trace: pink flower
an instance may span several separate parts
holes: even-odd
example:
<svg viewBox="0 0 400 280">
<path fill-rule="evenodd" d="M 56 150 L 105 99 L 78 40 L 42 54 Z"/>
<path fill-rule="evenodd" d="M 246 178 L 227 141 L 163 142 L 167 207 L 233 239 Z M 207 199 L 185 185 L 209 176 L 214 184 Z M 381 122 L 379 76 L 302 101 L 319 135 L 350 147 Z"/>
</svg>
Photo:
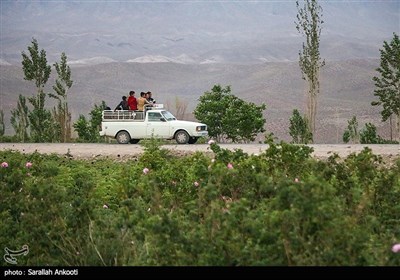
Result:
<svg viewBox="0 0 400 280">
<path fill-rule="evenodd" d="M 210 145 L 215 143 L 215 141 L 211 139 L 211 140 L 208 141 L 209 146 Z"/>
<path fill-rule="evenodd" d="M 200 186 L 199 185 L 199 184 L 196 180 L 194 183 L 195 188 L 196 187 Z"/>
<path fill-rule="evenodd" d="M 27 167 L 25 168 L 31 168 L 32 167 L 32 163 L 31 162 L 27 162 L 25 166 Z"/>
<path fill-rule="evenodd" d="M 396 253 L 400 252 L 400 244 L 399 243 L 394 245 L 393 244 L 392 251 L 392 252 Z"/>
<path fill-rule="evenodd" d="M 233 169 L 233 165 L 230 163 L 228 163 L 227 166 L 228 169 Z"/>
<path fill-rule="evenodd" d="M 108 205 L 104 204 L 103 207 L 104 209 L 108 209 L 109 208 Z"/>
<path fill-rule="evenodd" d="M 6 162 L 2 162 L 1 165 L 2 168 L 7 168 L 8 167 L 8 163 Z"/>
<path fill-rule="evenodd" d="M 294 182 L 298 183 L 299 181 L 300 180 L 296 177 L 294 180 Z"/>
<path fill-rule="evenodd" d="M 144 168 L 143 171 L 144 174 L 146 174 L 150 171 L 149 170 L 148 168 Z"/>
</svg>

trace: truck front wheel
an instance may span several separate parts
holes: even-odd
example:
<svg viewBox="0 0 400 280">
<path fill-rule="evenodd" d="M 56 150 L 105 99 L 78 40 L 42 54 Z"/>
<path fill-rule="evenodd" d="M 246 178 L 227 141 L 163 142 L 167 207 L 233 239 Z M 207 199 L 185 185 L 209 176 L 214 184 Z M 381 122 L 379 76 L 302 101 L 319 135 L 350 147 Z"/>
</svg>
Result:
<svg viewBox="0 0 400 280">
<path fill-rule="evenodd" d="M 131 139 L 129 133 L 125 131 L 121 131 L 117 133 L 116 138 L 117 142 L 120 144 L 127 144 L 129 143 Z"/>
<path fill-rule="evenodd" d="M 178 144 L 187 144 L 188 142 L 190 137 L 189 136 L 187 132 L 182 130 L 183 131 L 178 131 L 175 136 L 175 139 Z"/>
</svg>

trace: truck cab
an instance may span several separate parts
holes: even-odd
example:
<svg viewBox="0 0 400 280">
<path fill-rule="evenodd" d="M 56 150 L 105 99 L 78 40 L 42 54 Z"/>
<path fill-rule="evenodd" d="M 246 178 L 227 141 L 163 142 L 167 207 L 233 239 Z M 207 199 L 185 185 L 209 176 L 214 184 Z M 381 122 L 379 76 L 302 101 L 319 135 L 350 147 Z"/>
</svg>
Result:
<svg viewBox="0 0 400 280">
<path fill-rule="evenodd" d="M 131 143 L 136 144 L 142 139 L 154 138 L 169 139 L 174 139 L 179 144 L 192 144 L 196 143 L 199 137 L 208 136 L 207 125 L 201 123 L 188 121 L 178 120 L 169 111 L 165 110 L 163 104 L 153 104 L 150 106 L 145 106 L 144 111 L 119 110 L 119 111 L 106 110 L 102 112 L 102 122 L 100 134 L 102 136 L 112 137 L 116 139 L 118 143 L 123 144 Z"/>
</svg>

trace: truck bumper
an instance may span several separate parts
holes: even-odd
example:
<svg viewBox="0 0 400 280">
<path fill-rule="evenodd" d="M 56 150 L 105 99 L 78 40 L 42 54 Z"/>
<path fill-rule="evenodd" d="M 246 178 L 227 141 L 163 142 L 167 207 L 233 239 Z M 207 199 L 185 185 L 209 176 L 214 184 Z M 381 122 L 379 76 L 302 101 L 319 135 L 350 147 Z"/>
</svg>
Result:
<svg viewBox="0 0 400 280">
<path fill-rule="evenodd" d="M 193 136 L 195 137 L 208 136 L 208 131 L 198 131 L 200 132 L 195 132 Z"/>
</svg>

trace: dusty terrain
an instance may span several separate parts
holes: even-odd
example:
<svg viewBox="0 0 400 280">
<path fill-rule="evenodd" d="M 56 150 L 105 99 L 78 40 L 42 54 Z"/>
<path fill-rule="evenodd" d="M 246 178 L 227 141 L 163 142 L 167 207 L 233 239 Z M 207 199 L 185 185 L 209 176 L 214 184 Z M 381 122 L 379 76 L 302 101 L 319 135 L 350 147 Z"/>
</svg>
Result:
<svg viewBox="0 0 400 280">
<path fill-rule="evenodd" d="M 88 159 L 102 157 L 106 157 L 118 159 L 124 159 L 135 158 L 143 152 L 144 147 L 140 145 L 100 144 L 66 143 L 49 144 L 48 143 L 0 143 L 0 150 L 17 150 L 24 153 L 32 153 L 36 151 L 40 153 L 49 154 L 55 153 L 77 159 Z M 325 144 L 315 144 L 310 146 L 314 149 L 313 156 L 321 159 L 326 158 L 336 152 L 340 157 L 345 157 L 352 153 L 358 153 L 366 147 L 371 148 L 374 154 L 381 155 L 384 161 L 393 163 L 395 160 L 400 158 L 400 145 L 379 145 L 377 144 L 371 145 Z M 212 153 L 208 144 L 200 144 L 198 145 L 164 145 L 163 148 L 169 149 L 173 153 L 179 155 L 189 154 L 198 151 Z M 257 154 L 261 153 L 267 149 L 269 145 L 263 144 L 222 144 L 219 146 L 232 150 L 237 149 L 241 149 L 245 152 L 251 154 Z"/>
<path fill-rule="evenodd" d="M 273 133 L 277 138 L 288 142 L 292 140 L 289 134 L 289 127 L 293 109 L 297 109 L 304 115 L 306 100 L 306 83 L 301 77 L 298 62 L 288 62 L 274 63 L 270 62 L 256 65 L 237 65 L 217 64 L 191 65 L 171 63 L 111 63 L 71 68 L 74 84 L 68 92 L 68 105 L 74 123 L 81 113 L 90 119 L 89 113 L 95 105 L 104 100 L 107 105 L 114 108 L 120 101 L 122 95 L 126 95 L 131 88 L 137 92 L 151 90 L 157 103 L 161 103 L 179 119 L 186 120 L 194 120 L 193 111 L 198 104 L 198 99 L 205 91 L 209 91 L 214 85 L 219 84 L 223 86 L 231 85 L 232 94 L 244 100 L 259 104 L 264 103 L 268 106 L 264 113 L 266 134 Z M 314 141 L 319 144 L 343 144 L 342 137 L 350 119 L 356 115 L 360 131 L 365 123 L 372 122 L 377 128 L 377 134 L 386 139 L 390 139 L 389 122 L 382 123 L 380 112 L 382 108 L 370 105 L 374 99 L 374 85 L 372 78 L 376 73 L 375 69 L 379 66 L 379 59 L 360 59 L 345 61 L 327 61 L 321 72 L 321 93 L 318 100 L 316 130 Z M 24 80 L 21 66 L 2 66 L 0 68 L 0 82 L 1 86 L 0 103 L 3 107 L 5 124 L 5 135 L 15 134 L 10 122 L 11 110 L 16 108 L 19 94 L 28 97 L 35 93 L 34 83 Z M 46 101 L 46 108 L 52 108 L 56 103 L 49 97 Z M 265 136 L 261 132 L 254 143 L 263 142 Z M 177 110 L 177 104 L 187 105 L 186 110 Z M 46 92 L 52 92 L 51 83 L 46 86 Z M 56 78 L 54 72 L 50 80 Z"/>
</svg>

